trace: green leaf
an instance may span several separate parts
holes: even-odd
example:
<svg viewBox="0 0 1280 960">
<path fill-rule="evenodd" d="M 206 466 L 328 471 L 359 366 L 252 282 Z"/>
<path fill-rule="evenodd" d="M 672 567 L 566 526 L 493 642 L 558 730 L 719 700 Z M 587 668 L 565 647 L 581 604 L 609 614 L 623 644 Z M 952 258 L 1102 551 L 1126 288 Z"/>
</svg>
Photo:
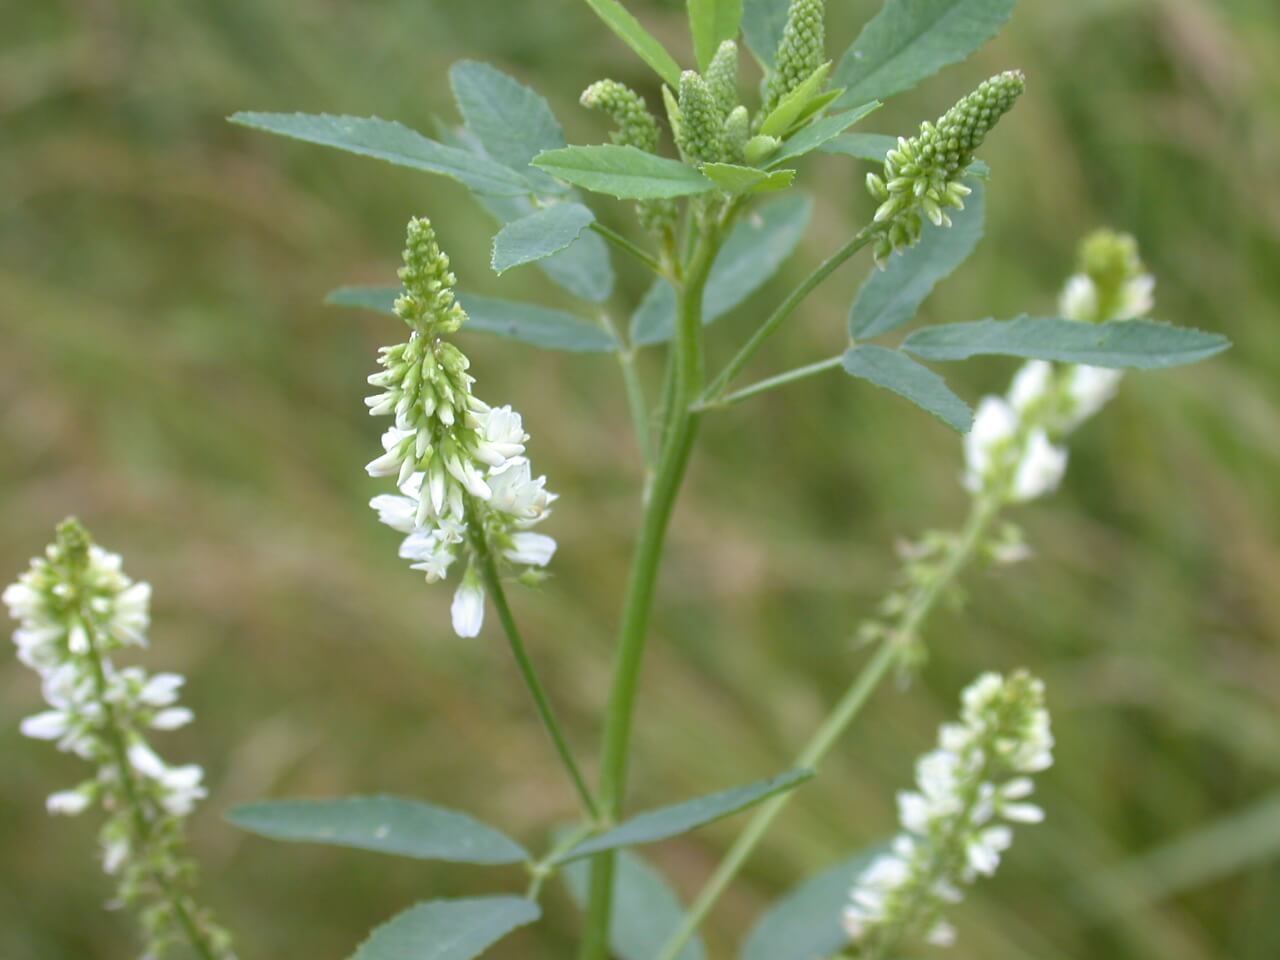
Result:
<svg viewBox="0 0 1280 960">
<path fill-rule="evenodd" d="M 1096 325 L 1059 318 L 1021 316 L 1005 322 L 992 319 L 933 327 L 917 331 L 906 339 L 903 348 L 922 358 L 941 361 L 961 360 L 980 355 L 1001 355 L 1116 368 L 1155 369 L 1194 363 L 1220 353 L 1231 345 L 1224 336 L 1145 319 L 1113 321 Z"/>
<path fill-rule="evenodd" d="M 491 261 L 493 269 L 500 274 L 513 267 L 541 260 L 569 247 L 595 219 L 594 213 L 582 204 L 570 202 L 554 204 L 507 224 L 494 238 Z"/>
<path fill-rule="evenodd" d="M 656 842 L 676 836 L 746 809 L 770 797 L 793 789 L 814 776 L 814 770 L 799 769 L 753 784 L 735 788 L 638 815 L 615 828 L 585 841 L 561 856 L 557 862 L 566 862 L 607 850 Z"/>
<path fill-rule="evenodd" d="M 575 352 L 613 352 L 621 348 L 616 339 L 604 330 L 570 313 L 535 305 L 461 293 L 458 299 L 470 317 L 461 330 L 493 334 L 543 348 Z M 326 299 L 327 304 L 367 309 L 382 313 L 394 315 L 393 305 L 400 292 L 399 287 L 342 287 L 331 292 Z"/>
<path fill-rule="evenodd" d="M 922 238 L 916 245 L 892 256 L 882 270 L 873 270 L 862 286 L 851 308 L 848 326 L 850 337 L 856 341 L 877 337 L 910 322 L 938 282 L 948 276 L 968 258 L 983 235 L 984 215 L 984 189 L 976 183 L 963 211 L 952 211 L 952 227 L 937 227 L 930 223 L 926 225 Z"/>
<path fill-rule="evenodd" d="M 706 70 L 722 41 L 736 39 L 743 13 L 743 0 L 688 0 L 689 18 L 699 70 Z"/>
<path fill-rule="evenodd" d="M 473 960 L 513 930 L 534 922 L 542 915 L 535 901 L 511 896 L 493 896 L 467 899 L 427 901 L 408 909 L 374 930 L 349 960 Z"/>
<path fill-rule="evenodd" d="M 744 0 L 742 30 L 748 47 L 762 66 L 769 70 L 773 68 L 777 50 L 785 27 L 789 8 L 789 0 Z"/>
<path fill-rule="evenodd" d="M 637 854 L 625 850 L 619 852 L 616 861 L 609 943 L 612 953 L 623 960 L 652 960 L 683 919 L 684 908 L 660 872 Z M 580 908 L 585 908 L 588 898 L 591 863 L 583 860 L 564 865 L 561 874 L 572 898 Z M 700 937 L 695 936 L 679 955 L 678 960 L 706 960 L 706 949 Z"/>
<path fill-rule="evenodd" d="M 615 34 L 621 39 L 672 88 L 678 87 L 681 70 L 678 64 L 658 41 L 616 0 L 586 0 L 587 3 Z"/>
<path fill-rule="evenodd" d="M 393 121 L 345 116 L 239 112 L 229 118 L 232 123 L 387 161 L 394 164 L 439 174 L 455 179 L 477 193 L 506 196 L 527 195 L 532 188 L 525 178 L 493 160 L 442 144 Z"/>
<path fill-rule="evenodd" d="M 564 147 L 566 142 L 562 128 L 545 98 L 508 75 L 487 64 L 475 61 L 459 61 L 450 68 L 449 77 L 454 96 L 467 128 L 476 138 L 488 156 L 524 176 L 541 193 L 561 193 L 565 189 L 558 182 L 530 166 L 531 160 L 543 151 Z"/>
<path fill-rule="evenodd" d="M 714 184 L 696 170 L 676 160 L 657 156 L 630 146 L 606 144 L 589 146 L 575 146 L 543 153 L 535 159 L 534 165 L 563 180 L 592 191 L 606 194 L 622 199 L 648 199 L 667 198 L 704 193 L 714 188 Z"/>
<path fill-rule="evenodd" d="M 717 184 L 723 191 L 733 194 L 772 192 L 787 188 L 793 183 L 796 171 L 792 169 L 769 172 L 756 168 L 727 163 L 706 163 L 700 168 L 702 173 Z"/>
<path fill-rule="evenodd" d="M 740 304 L 767 282 L 796 248 L 803 236 L 813 210 L 812 199 L 803 192 L 772 200 L 735 224 L 720 252 L 708 278 L 703 305 L 704 322 L 709 324 Z M 674 335 L 676 303 L 674 292 L 666 281 L 660 279 L 649 291 L 632 319 L 631 332 L 633 344 L 650 345 L 666 341 Z"/>
<path fill-rule="evenodd" d="M 763 121 L 758 132 L 763 135 L 779 137 L 785 136 L 795 122 L 800 119 L 812 100 L 820 95 L 832 66 L 829 61 L 819 67 L 807 78 L 785 96 Z"/>
<path fill-rule="evenodd" d="M 897 145 L 897 138 L 887 135 L 868 133 L 853 133 L 836 137 L 817 148 L 826 153 L 846 155 L 877 163 L 883 163 L 887 153 Z"/>
<path fill-rule="evenodd" d="M 529 855 L 522 847 L 498 831 L 461 813 L 418 801 L 388 796 L 371 796 L 336 799 L 272 801 L 239 806 L 226 813 L 227 821 L 252 833 L 284 841 L 317 843 L 348 847 L 420 859 L 483 864 L 507 864 L 528 861 Z"/>
<path fill-rule="evenodd" d="M 844 112 L 820 119 L 801 130 L 785 142 L 779 153 L 769 159 L 769 166 L 774 167 L 786 161 L 792 160 L 819 148 L 880 107 L 880 102 L 871 102 Z"/>
<path fill-rule="evenodd" d="M 919 406 L 959 432 L 967 432 L 972 424 L 972 414 L 967 404 L 954 393 L 940 376 L 897 351 L 873 345 L 857 345 L 844 352 L 842 366 L 848 374 L 892 391 Z"/>
<path fill-rule="evenodd" d="M 997 34 L 1012 13 L 1015 0 L 886 0 L 884 7 L 866 24 L 855 42 L 842 58 L 834 73 L 834 84 L 847 87 L 842 103 L 860 103 L 875 99 L 883 100 L 896 93 L 909 89 L 946 66 L 963 60 Z"/>
<path fill-rule="evenodd" d="M 840 922 L 853 883 L 885 848 L 881 845 L 867 852 L 861 853 L 805 881 L 766 911 L 756 924 L 742 950 L 740 960 L 816 960 L 836 954 L 848 946 L 848 937 Z"/>
</svg>

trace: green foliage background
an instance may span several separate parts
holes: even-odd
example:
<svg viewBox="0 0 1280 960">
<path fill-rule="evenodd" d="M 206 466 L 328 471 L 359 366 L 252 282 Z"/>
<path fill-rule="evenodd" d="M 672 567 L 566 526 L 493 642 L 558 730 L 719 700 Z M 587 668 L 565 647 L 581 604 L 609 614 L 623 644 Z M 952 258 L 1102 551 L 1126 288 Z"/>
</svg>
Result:
<svg viewBox="0 0 1280 960">
<path fill-rule="evenodd" d="M 166 756 L 205 763 L 214 793 L 192 825 L 207 899 L 238 932 L 244 957 L 342 957 L 372 925 L 421 897 L 519 889 L 520 873 L 397 862 L 352 852 L 272 846 L 222 824 L 219 810 L 259 797 L 401 791 L 469 810 L 531 841 L 574 808 L 499 637 L 461 642 L 447 629 L 448 588 L 424 588 L 364 504 L 376 485 L 362 474 L 380 432 L 360 404 L 376 346 L 396 335 L 391 321 L 321 307 L 323 293 L 342 282 L 388 282 L 409 214 L 431 215 L 468 289 L 561 301 L 530 267 L 497 281 L 487 268 L 490 224 L 453 183 L 229 127 L 222 118 L 238 108 L 379 114 L 423 129 L 450 110 L 445 68 L 461 55 L 490 60 L 548 95 L 575 143 L 600 138 L 599 119 L 575 107 L 579 90 L 606 73 L 657 94 L 652 77 L 577 0 L 144 2 L 137 0 L 9 0 L 0 7 L 0 564 L 7 580 L 74 510 L 156 590 L 151 665 L 188 672 L 197 725 L 160 742 Z M 981 669 L 1029 665 L 1048 679 L 1061 750 L 1042 790 L 1050 821 L 1023 833 L 1002 873 L 958 911 L 963 957 L 1266 959 L 1280 955 L 1280 493 L 1280 178 L 1280 12 L 1271 0 L 1082 0 L 1023 4 L 999 41 L 876 114 L 864 129 L 901 133 L 998 68 L 1024 66 L 1030 91 L 982 154 L 994 168 L 987 237 L 973 260 L 926 305 L 930 321 L 1049 310 L 1081 233 L 1105 223 L 1136 232 L 1158 281 L 1158 316 L 1228 334 L 1237 348 L 1197 368 L 1128 377 L 1121 399 L 1073 442 L 1073 462 L 1062 494 L 1022 512 L 1037 559 L 997 575 L 970 577 L 971 609 L 935 619 L 930 669 L 907 695 L 887 688 L 716 913 L 709 940 L 720 957 L 775 894 L 893 828 L 893 796 L 965 681 Z M 675 524 L 640 710 L 635 802 L 666 802 L 779 771 L 857 663 L 850 634 L 892 580 L 895 538 L 960 519 L 957 438 L 907 404 L 833 374 L 711 419 Z M 562 542 L 552 583 L 516 603 L 580 749 L 593 752 L 637 502 L 637 462 L 614 364 L 471 337 L 480 394 L 524 411 L 537 464 L 565 496 L 548 528 Z M 6 656 L 0 666 L 0 955 L 7 960 L 104 960 L 132 955 L 132 926 L 100 908 L 109 886 L 91 861 L 92 823 L 46 818 L 42 796 L 82 775 L 76 761 L 17 735 L 17 722 L 40 702 L 33 676 Z M 859 165 L 823 156 L 808 162 L 800 180 L 823 194 L 814 231 L 778 280 L 713 330 L 719 354 L 869 212 Z M 755 372 L 825 357 L 842 344 L 845 311 L 867 262 L 861 258 L 811 301 Z M 652 851 L 685 894 L 696 888 L 736 828 L 732 820 Z M 494 957 L 566 957 L 577 920 L 557 885 L 547 921 L 499 946 Z M 688 62 L 682 4 L 636 1 L 630 6 Z M 993 360 L 952 370 L 967 399 L 1004 386 L 1013 364 Z M 833 1 L 831 50 L 844 49 L 875 4 Z M 1177 849 L 1149 870 L 1133 860 L 1217 822 L 1221 837 Z M 623 293 L 638 297 L 643 279 L 624 267 Z"/>
</svg>

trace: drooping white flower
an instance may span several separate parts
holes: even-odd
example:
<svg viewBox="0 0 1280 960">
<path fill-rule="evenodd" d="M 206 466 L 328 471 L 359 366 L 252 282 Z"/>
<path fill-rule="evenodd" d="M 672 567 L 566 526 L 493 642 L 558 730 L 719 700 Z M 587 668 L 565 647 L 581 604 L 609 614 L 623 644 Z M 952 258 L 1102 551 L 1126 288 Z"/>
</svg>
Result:
<svg viewBox="0 0 1280 960">
<path fill-rule="evenodd" d="M 47 812 L 51 815 L 75 816 L 85 811 L 92 804 L 92 799 L 88 792 L 82 789 L 57 791 L 47 797 L 46 804 Z"/>
<path fill-rule="evenodd" d="M 1006 446 L 1013 438 L 1018 428 L 1018 419 L 1015 411 L 1002 397 L 989 396 L 983 398 L 976 411 L 971 431 L 965 436 L 964 444 L 966 465 L 965 487 L 975 493 L 983 490 L 994 463 L 994 456 L 1001 447 Z"/>
<path fill-rule="evenodd" d="M 1008 395 L 1008 402 L 1019 415 L 1024 415 L 1037 404 L 1045 400 L 1055 388 L 1053 366 L 1045 361 L 1033 360 L 1023 365 L 1015 376 Z"/>
<path fill-rule="evenodd" d="M 961 722 L 940 727 L 938 748 L 922 757 L 916 767 L 917 790 L 902 792 L 897 799 L 903 833 L 857 877 L 843 916 L 844 928 L 857 952 L 877 957 L 895 955 L 900 943 L 918 936 L 937 946 L 953 943 L 955 931 L 940 915 L 945 906 L 960 901 L 962 886 L 994 873 L 1014 838 L 1010 823 L 1032 823 L 1044 818 L 1039 808 L 1025 800 L 1033 788 L 1028 774 L 1044 769 L 1051 761 L 1052 739 L 1040 681 L 1019 672 L 1007 678 L 992 673 L 979 677 L 962 695 Z"/>
<path fill-rule="evenodd" d="M 470 569 L 456 590 L 451 607 L 452 624 L 455 632 L 459 637 L 468 638 L 478 636 L 483 625 L 485 601 L 485 592 L 478 576 Z"/>
<path fill-rule="evenodd" d="M 1011 491 L 1013 499 L 1023 501 L 1034 499 L 1056 490 L 1065 472 L 1068 458 L 1067 450 L 1051 443 L 1046 432 L 1040 428 L 1031 432 L 1026 441 L 1024 450 L 1016 470 Z"/>
<path fill-rule="evenodd" d="M 555 539 L 542 534 L 521 531 L 510 535 L 510 544 L 503 551 L 505 557 L 512 562 L 519 565 L 542 567 L 547 566 L 555 553 L 557 546 Z"/>
<path fill-rule="evenodd" d="M 1121 370 L 1085 365 L 1071 367 L 1066 375 L 1067 390 L 1070 400 L 1070 408 L 1065 419 L 1064 430 L 1072 430 L 1101 410 L 1117 393 L 1123 374 Z"/>
</svg>

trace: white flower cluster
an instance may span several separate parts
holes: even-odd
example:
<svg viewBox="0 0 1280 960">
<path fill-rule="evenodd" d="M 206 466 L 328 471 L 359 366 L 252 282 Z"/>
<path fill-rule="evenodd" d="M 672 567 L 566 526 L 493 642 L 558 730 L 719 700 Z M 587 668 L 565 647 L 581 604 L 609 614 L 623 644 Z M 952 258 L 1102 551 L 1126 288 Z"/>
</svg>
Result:
<svg viewBox="0 0 1280 960">
<path fill-rule="evenodd" d="M 77 755 L 97 766 L 96 775 L 73 788 L 52 793 L 45 804 L 50 814 L 79 815 L 95 805 L 109 815 L 100 835 L 104 870 L 120 879 L 120 899 L 127 904 L 148 896 L 158 902 L 143 915 L 153 953 L 178 931 L 178 910 L 206 930 L 209 944 L 218 945 L 217 957 L 232 957 L 226 936 L 188 903 L 184 892 L 169 887 L 172 878 L 191 875 L 191 865 L 181 856 L 182 822 L 206 794 L 200 765 L 169 766 L 148 744 L 143 731 L 180 729 L 193 719 L 192 712 L 176 702 L 185 678 L 173 673 L 150 674 L 138 666 L 116 667 L 110 654 L 130 646 L 146 647 L 151 586 L 131 580 L 123 571 L 121 557 L 92 544 L 83 528 L 73 519 L 60 525 L 57 539 L 1 596 L 19 626 L 13 636 L 19 659 L 38 673 L 49 709 L 25 718 L 20 729 L 27 737 L 55 742 L 60 750 Z"/>
<path fill-rule="evenodd" d="M 855 882 L 843 920 L 857 958 L 888 957 L 902 941 L 919 935 L 934 945 L 950 945 L 955 931 L 941 915 L 945 907 L 962 899 L 961 886 L 994 873 L 1013 836 L 1010 824 L 1041 822 L 1044 812 L 1028 800 L 1034 788 L 1030 776 L 1051 766 L 1053 741 L 1041 681 L 1021 672 L 1005 678 L 993 673 L 983 674 L 963 692 L 961 721 L 940 727 L 938 748 L 922 757 L 917 764 L 917 790 L 900 792 L 898 802 L 902 831 L 887 852 L 877 857 Z"/>
<path fill-rule="evenodd" d="M 380 350 L 381 371 L 368 380 L 383 392 L 365 399 L 372 415 L 394 415 L 395 425 L 382 436 L 384 453 L 366 466 L 371 477 L 395 477 L 400 493 L 375 496 L 370 503 L 383 523 L 406 535 L 399 553 L 432 582 L 444 579 L 459 555 L 468 555 L 468 568 L 455 595 L 452 610 L 453 628 L 460 637 L 477 636 L 483 623 L 485 597 L 474 551 L 478 543 L 511 566 L 526 568 L 526 576 L 549 563 L 557 546 L 552 538 L 529 529 L 547 516 L 555 496 L 545 489 L 545 477 L 534 478 L 524 451 L 528 439 L 520 415 L 508 406 L 492 408 L 472 395 L 468 358 L 455 346 L 440 337 L 457 330 L 467 317 L 454 297 L 448 257 L 440 249 L 428 220 L 411 220 L 400 276 L 405 288 L 394 309 L 412 330 L 409 341 Z"/>
<path fill-rule="evenodd" d="M 1119 370 L 1083 365 L 1056 365 L 1033 360 L 1018 370 L 1007 397 L 987 396 L 979 404 L 972 429 L 965 439 L 965 487 L 976 495 L 987 495 L 1003 502 L 1024 502 L 1055 491 L 1065 473 L 1069 453 L 1058 441 L 1096 413 L 1116 394 L 1122 374 Z M 1085 240 L 1081 253 L 1086 271 L 1071 276 L 1060 298 L 1059 307 L 1062 317 L 1084 323 L 1141 317 L 1153 307 L 1154 278 L 1142 270 L 1132 238 L 1103 231 Z"/>
</svg>

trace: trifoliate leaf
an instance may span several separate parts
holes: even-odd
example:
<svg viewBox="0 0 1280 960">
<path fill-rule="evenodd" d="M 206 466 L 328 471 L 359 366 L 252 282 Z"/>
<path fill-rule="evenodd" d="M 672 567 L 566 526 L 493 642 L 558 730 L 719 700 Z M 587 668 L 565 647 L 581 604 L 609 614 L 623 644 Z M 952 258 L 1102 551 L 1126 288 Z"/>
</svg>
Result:
<svg viewBox="0 0 1280 960">
<path fill-rule="evenodd" d="M 394 121 L 346 116 L 241 112 L 229 118 L 233 123 L 301 140 L 387 161 L 394 164 L 439 174 L 455 179 L 477 193 L 501 196 L 514 196 L 529 194 L 533 188 L 526 179 L 509 168 L 490 159 L 439 143 Z"/>
<path fill-rule="evenodd" d="M 703 297 L 703 323 L 711 323 L 744 301 L 770 279 L 800 243 L 812 213 L 813 201 L 807 194 L 798 193 L 773 200 L 740 220 L 731 231 L 711 270 Z M 632 318 L 631 339 L 636 345 L 650 345 L 666 341 L 674 335 L 676 303 L 674 291 L 665 280 L 658 280 L 651 289 Z"/>
<path fill-rule="evenodd" d="M 587 3 L 615 34 L 621 39 L 668 84 L 677 87 L 681 71 L 678 64 L 665 49 L 618 0 L 586 0 Z"/>
<path fill-rule="evenodd" d="M 566 862 L 606 850 L 651 843 L 677 836 L 746 809 L 770 797 L 793 789 L 814 776 L 814 770 L 800 769 L 766 780 L 637 815 L 615 828 L 585 841 L 561 856 L 558 862 Z"/>
<path fill-rule="evenodd" d="M 233 808 L 227 815 L 228 821 L 244 830 L 277 840 L 334 845 L 421 859 L 483 864 L 507 864 L 528 861 L 529 853 L 507 836 L 467 815 L 419 801 L 387 796 L 371 796 L 336 799 L 292 800 L 256 803 Z"/>
<path fill-rule="evenodd" d="M 841 104 L 852 104 L 885 98 L 908 89 L 947 66 L 965 59 L 995 35 L 1011 15 L 1015 0 L 888 0 L 880 12 L 867 23 L 854 43 L 841 59 L 835 71 L 833 83 L 847 88 Z"/>
<path fill-rule="evenodd" d="M 491 263 L 494 270 L 500 274 L 511 268 L 543 259 L 569 247 L 595 219 L 594 213 L 582 204 L 569 202 L 554 204 L 507 224 L 494 238 Z"/>
<path fill-rule="evenodd" d="M 922 358 L 939 361 L 963 360 L 977 355 L 1002 355 L 1115 368 L 1155 369 L 1195 363 L 1228 349 L 1231 341 L 1220 335 L 1145 319 L 1121 320 L 1098 324 L 1084 323 L 1060 318 L 1022 316 L 1009 321 L 987 320 L 932 327 L 914 332 L 903 344 L 903 348 Z"/>
<path fill-rule="evenodd" d="M 837 954 L 848 945 L 848 936 L 839 921 L 854 882 L 884 849 L 882 845 L 852 857 L 805 881 L 769 908 L 760 918 L 743 947 L 739 960 L 814 960 Z"/>
<path fill-rule="evenodd" d="M 637 854 L 623 849 L 617 856 L 613 885 L 613 905 L 609 938 L 610 949 L 622 960 L 652 960 L 683 920 L 684 908 L 666 880 L 658 870 Z M 585 908 L 588 898 L 591 865 L 583 860 L 564 865 L 561 874 L 573 900 L 581 908 Z M 695 936 L 680 954 L 678 960 L 706 960 L 706 949 L 700 937 Z"/>
<path fill-rule="evenodd" d="M 975 185 L 963 211 L 952 212 L 952 226 L 943 228 L 928 223 L 918 244 L 892 256 L 882 269 L 873 270 L 861 287 L 851 308 L 848 327 L 851 338 L 855 340 L 874 338 L 910 322 L 935 286 L 963 263 L 973 251 L 983 234 L 984 212 L 984 192 L 981 185 Z"/>
<path fill-rule="evenodd" d="M 699 70 L 705 71 L 723 41 L 736 39 L 743 13 L 743 0 L 688 0 L 688 10 L 691 30 Z"/>
<path fill-rule="evenodd" d="M 714 184 L 696 170 L 676 160 L 660 157 L 629 146 L 606 144 L 590 146 L 575 146 L 543 153 L 533 161 L 535 166 L 563 180 L 589 190 L 623 199 L 659 199 L 704 193 L 714 188 Z"/>
<path fill-rule="evenodd" d="M 349 960 L 473 960 L 512 931 L 536 921 L 542 915 L 539 906 L 532 900 L 507 895 L 467 899 L 427 901 L 408 909 L 374 930 Z"/>
<path fill-rule="evenodd" d="M 919 406 L 959 432 L 967 432 L 972 424 L 972 414 L 967 404 L 954 393 L 940 376 L 897 351 L 873 345 L 852 346 L 842 357 L 842 367 L 851 375 L 892 391 Z"/>
</svg>

